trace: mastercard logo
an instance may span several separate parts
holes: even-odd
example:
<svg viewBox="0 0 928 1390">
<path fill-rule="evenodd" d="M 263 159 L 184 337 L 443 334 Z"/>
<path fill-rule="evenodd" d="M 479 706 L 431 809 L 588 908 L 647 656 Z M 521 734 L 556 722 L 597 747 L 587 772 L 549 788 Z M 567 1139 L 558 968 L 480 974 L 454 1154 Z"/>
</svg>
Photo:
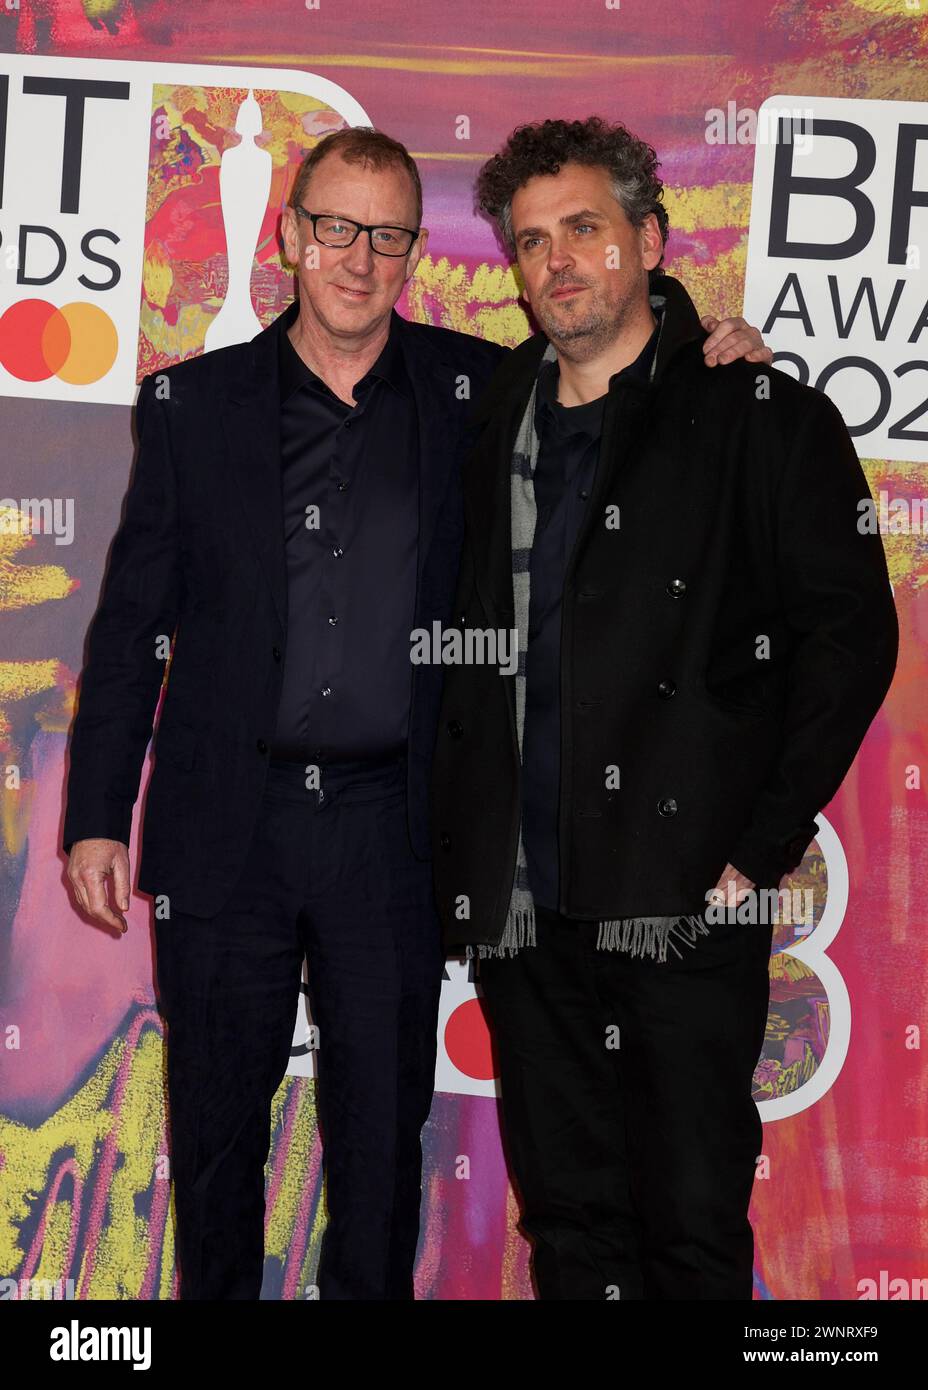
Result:
<svg viewBox="0 0 928 1390">
<path fill-rule="evenodd" d="M 43 300 L 30 299 L 17 302 L 0 315 L 0 365 L 12 376 L 22 381 L 39 382 L 54 376 L 67 383 L 78 386 L 96 382 L 108 373 L 114 364 L 118 349 L 118 334 L 111 318 L 94 303 L 74 302 L 59 308 Z"/>
</svg>

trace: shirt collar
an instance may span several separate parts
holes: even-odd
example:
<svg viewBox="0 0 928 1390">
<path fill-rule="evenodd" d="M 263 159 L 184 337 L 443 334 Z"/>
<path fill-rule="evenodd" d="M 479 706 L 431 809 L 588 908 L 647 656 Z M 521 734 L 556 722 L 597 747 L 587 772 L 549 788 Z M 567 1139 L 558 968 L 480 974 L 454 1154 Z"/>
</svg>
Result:
<svg viewBox="0 0 928 1390">
<path fill-rule="evenodd" d="M 411 388 L 405 365 L 400 336 L 402 321 L 394 309 L 391 313 L 388 339 L 381 353 L 366 374 L 356 385 L 360 386 L 374 376 L 388 383 L 395 392 L 411 398 Z M 279 337 L 279 363 L 280 403 L 284 404 L 294 392 L 307 385 L 319 388 L 328 389 L 320 377 L 308 367 L 296 350 L 284 328 Z"/>
</svg>

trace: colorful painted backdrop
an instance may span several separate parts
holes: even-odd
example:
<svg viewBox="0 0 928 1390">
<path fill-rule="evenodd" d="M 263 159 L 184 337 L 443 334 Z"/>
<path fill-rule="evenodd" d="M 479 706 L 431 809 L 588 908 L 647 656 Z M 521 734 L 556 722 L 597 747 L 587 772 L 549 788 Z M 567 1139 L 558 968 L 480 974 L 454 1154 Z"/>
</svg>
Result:
<svg viewBox="0 0 928 1390">
<path fill-rule="evenodd" d="M 511 275 L 488 226 L 472 213 L 473 174 L 516 123 L 549 115 L 619 117 L 660 151 L 672 226 L 667 261 L 702 311 L 741 311 L 754 149 L 749 143 L 707 143 L 707 113 L 731 103 L 755 110 L 775 92 L 907 101 L 928 99 L 928 0 L 694 0 L 683 6 L 632 0 L 567 6 L 543 0 L 414 3 L 206 0 L 28 0 L 0 8 L 0 53 L 285 69 L 328 77 L 414 153 L 422 170 L 430 251 L 399 308 L 409 316 L 515 344 L 529 331 Z M 162 1032 L 152 990 L 151 902 L 134 895 L 128 937 L 118 942 L 84 922 L 70 906 L 59 847 L 67 734 L 84 643 L 132 461 L 129 409 L 116 405 L 0 397 L 0 491 L 5 499 L 74 497 L 76 526 L 66 551 L 48 535 L 12 527 L 0 533 L 0 857 L 0 1279 L 68 1279 L 77 1298 L 171 1298 L 174 1272 L 164 1120 Z M 884 536 L 903 636 L 895 684 L 845 784 L 825 814 L 847 861 L 848 903 L 829 954 L 846 986 L 847 1055 L 837 1077 L 811 1105 L 767 1123 L 752 1212 L 757 1241 L 756 1294 L 760 1298 L 857 1299 L 870 1279 L 903 1291 L 928 1273 L 928 1091 L 919 1040 L 928 988 L 924 883 L 928 869 L 928 825 L 924 789 L 928 541 L 912 531 Z M 138 345 L 138 374 L 199 351 L 227 289 L 218 171 L 248 89 L 164 82 L 154 90 Z M 427 1129 L 423 1229 L 416 1280 L 421 1298 L 530 1298 L 527 1259 L 501 1148 L 494 1099 L 438 1092 Z M 268 1176 L 266 1298 L 304 1298 L 313 1277 L 322 1225 L 320 1158 L 311 1080 L 290 1076 L 278 1094 Z M 341 119 L 323 100 L 283 98 L 255 73 L 253 88 L 263 123 L 256 144 L 271 156 L 271 187 L 250 281 L 255 314 L 266 325 L 293 293 L 276 241 L 276 218 L 301 151 Z M 790 956 L 781 934 L 771 965 L 773 988 L 767 1043 L 755 1077 L 758 1101 L 795 1094 L 813 1080 L 831 1037 L 832 1007 L 819 975 Z M 921 465 L 862 460 L 873 492 L 914 500 L 926 491 Z M 818 923 L 830 895 L 825 853 L 815 844 L 793 883 L 813 890 Z M 469 1157 L 469 1179 L 460 1179 L 459 1155 Z"/>
</svg>

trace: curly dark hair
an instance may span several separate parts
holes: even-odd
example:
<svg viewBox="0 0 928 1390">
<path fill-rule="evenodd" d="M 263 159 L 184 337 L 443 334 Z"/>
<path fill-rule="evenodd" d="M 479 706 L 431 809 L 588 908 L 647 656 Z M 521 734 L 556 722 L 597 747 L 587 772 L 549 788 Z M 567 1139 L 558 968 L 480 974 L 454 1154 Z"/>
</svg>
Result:
<svg viewBox="0 0 928 1390">
<path fill-rule="evenodd" d="M 496 222 L 511 257 L 516 255 L 510 210 L 514 193 L 536 175 L 556 175 L 566 163 L 605 168 L 611 178 L 614 194 L 633 226 L 640 226 L 648 214 L 655 213 L 664 246 L 668 236 L 669 218 L 663 203 L 663 185 L 657 174 L 659 163 L 654 148 L 631 133 L 622 123 L 613 124 L 595 115 L 582 121 L 549 120 L 521 125 L 514 130 L 500 151 L 485 163 L 478 174 L 475 191 L 477 206 Z M 652 278 L 661 272 L 655 267 Z"/>
</svg>

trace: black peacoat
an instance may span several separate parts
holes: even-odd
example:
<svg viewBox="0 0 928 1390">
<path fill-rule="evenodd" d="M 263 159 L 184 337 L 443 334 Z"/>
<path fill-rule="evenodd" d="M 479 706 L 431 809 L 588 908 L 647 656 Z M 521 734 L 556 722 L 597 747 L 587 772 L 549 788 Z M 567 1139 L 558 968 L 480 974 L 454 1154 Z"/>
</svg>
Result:
<svg viewBox="0 0 928 1390">
<path fill-rule="evenodd" d="M 613 377 L 608 394 L 595 485 L 564 579 L 561 642 L 560 911 L 573 918 L 599 919 L 700 912 L 727 861 L 762 887 L 775 887 L 801 860 L 816 831 L 815 816 L 836 793 L 890 684 L 897 656 L 898 624 L 880 537 L 858 530 L 859 503 L 871 495 L 846 427 L 830 399 L 772 367 L 738 363 L 709 370 L 703 360 L 704 331 L 683 286 L 663 277 L 652 289 L 666 298 L 652 381 Z M 433 770 L 433 845 L 437 896 L 448 948 L 499 942 L 514 878 L 521 798 L 513 677 L 486 663 L 447 666 Z M 539 333 L 506 358 L 475 410 L 476 443 L 464 466 L 465 545 L 454 619 L 462 628 L 511 629 L 514 620 L 510 541 L 510 467 L 513 444 L 547 340 Z"/>
</svg>

